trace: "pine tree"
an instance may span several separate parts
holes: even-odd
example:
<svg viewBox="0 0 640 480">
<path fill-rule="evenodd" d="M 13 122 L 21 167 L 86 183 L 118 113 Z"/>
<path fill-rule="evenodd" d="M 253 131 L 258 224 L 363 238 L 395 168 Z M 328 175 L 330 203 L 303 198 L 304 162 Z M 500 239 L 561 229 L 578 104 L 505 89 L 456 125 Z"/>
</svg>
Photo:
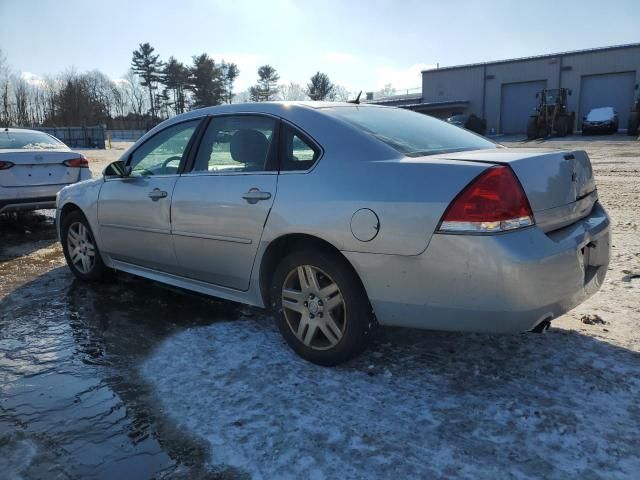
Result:
<svg viewBox="0 0 640 480">
<path fill-rule="evenodd" d="M 193 108 L 199 108 L 221 104 L 225 99 L 225 92 L 222 72 L 222 68 L 216 64 L 214 60 L 205 53 L 193 57 L 193 65 L 190 70 L 191 74 L 189 88 L 193 93 Z"/>
<path fill-rule="evenodd" d="M 319 71 L 310 78 L 310 83 L 307 84 L 307 94 L 312 100 L 321 101 L 328 98 L 332 100 L 335 87 L 331 82 L 328 75 Z"/>
<path fill-rule="evenodd" d="M 226 103 L 232 103 L 234 95 L 233 90 L 233 85 L 235 80 L 239 75 L 240 71 L 235 63 L 226 63 L 223 61 L 221 65 L 223 82 L 224 88 L 225 99 Z"/>
<path fill-rule="evenodd" d="M 139 44 L 139 49 L 133 52 L 132 63 L 132 69 L 142 80 L 140 84 L 148 90 L 151 113 L 152 121 L 156 118 L 156 102 L 154 99 L 154 92 L 157 88 L 157 84 L 161 79 L 161 71 L 163 64 L 159 59 L 159 55 L 152 54 L 156 50 L 148 43 Z"/>
<path fill-rule="evenodd" d="M 186 106 L 186 101 L 185 90 L 189 84 L 190 71 L 185 65 L 178 61 L 174 57 L 170 57 L 163 69 L 162 74 L 162 82 L 166 88 L 164 94 L 171 92 L 172 99 L 169 102 L 176 114 L 184 113 Z"/>
<path fill-rule="evenodd" d="M 264 65 L 258 68 L 258 83 L 254 86 L 250 87 L 250 97 L 252 101 L 257 101 L 257 102 L 273 100 L 278 91 L 277 83 L 280 78 L 275 68 L 269 65 Z"/>
</svg>

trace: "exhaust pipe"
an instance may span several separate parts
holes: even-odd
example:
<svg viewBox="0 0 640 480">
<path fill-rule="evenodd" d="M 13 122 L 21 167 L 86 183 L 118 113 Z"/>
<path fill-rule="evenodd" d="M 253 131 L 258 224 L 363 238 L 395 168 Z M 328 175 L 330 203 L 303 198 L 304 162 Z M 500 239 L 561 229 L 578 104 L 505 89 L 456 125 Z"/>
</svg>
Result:
<svg viewBox="0 0 640 480">
<path fill-rule="evenodd" d="M 544 319 L 535 326 L 531 331 L 531 332 L 536 333 L 545 333 L 549 328 L 551 324 L 552 316 L 549 316 Z"/>
</svg>

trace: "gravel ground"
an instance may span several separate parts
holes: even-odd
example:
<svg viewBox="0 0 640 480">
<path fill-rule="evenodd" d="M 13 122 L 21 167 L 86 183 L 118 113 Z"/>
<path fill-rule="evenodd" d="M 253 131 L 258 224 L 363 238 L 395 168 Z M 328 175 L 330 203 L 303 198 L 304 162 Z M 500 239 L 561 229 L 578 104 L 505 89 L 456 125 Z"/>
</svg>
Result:
<svg viewBox="0 0 640 480">
<path fill-rule="evenodd" d="M 583 305 L 557 320 L 546 335 L 495 336 L 384 329 L 368 353 L 336 369 L 319 368 L 301 361 L 288 350 L 269 319 L 261 311 L 184 292 L 120 273 L 108 284 L 86 285 L 74 281 L 64 264 L 49 212 L 17 218 L 0 217 L 0 477 L 13 478 L 435 478 L 637 478 L 640 465 L 640 211 L 640 143 L 619 135 L 523 143 L 513 139 L 500 139 L 509 146 L 584 149 L 591 155 L 601 198 L 613 220 L 612 262 L 603 289 Z M 85 151 L 96 175 L 130 144 L 114 144 L 114 151 Z"/>
</svg>

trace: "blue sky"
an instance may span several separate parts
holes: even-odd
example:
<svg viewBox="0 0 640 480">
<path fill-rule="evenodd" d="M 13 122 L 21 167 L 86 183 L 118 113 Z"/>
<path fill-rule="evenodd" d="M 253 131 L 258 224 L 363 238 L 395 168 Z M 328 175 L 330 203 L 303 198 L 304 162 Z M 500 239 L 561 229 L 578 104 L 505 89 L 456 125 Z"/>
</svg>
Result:
<svg viewBox="0 0 640 480">
<path fill-rule="evenodd" d="M 99 69 L 114 78 L 121 77 L 129 66 L 132 52 L 140 42 L 150 42 L 164 60 L 172 55 L 187 63 L 193 55 L 205 52 L 216 58 L 236 62 L 242 70 L 235 89 L 239 92 L 254 83 L 258 66 L 267 62 L 277 68 L 283 82 L 295 81 L 304 84 L 317 69 L 328 73 L 331 79 L 352 91 L 377 89 L 389 82 L 398 88 L 420 87 L 420 70 L 438 63 L 444 66 L 635 42 L 640 42 L 640 11 L 637 0 L 558 0 L 554 1 L 386 0 L 261 0 L 206 1 L 186 0 L 85 0 L 0 0 L 0 46 L 14 70 L 39 75 L 60 73 L 72 67 L 79 71 Z"/>
</svg>

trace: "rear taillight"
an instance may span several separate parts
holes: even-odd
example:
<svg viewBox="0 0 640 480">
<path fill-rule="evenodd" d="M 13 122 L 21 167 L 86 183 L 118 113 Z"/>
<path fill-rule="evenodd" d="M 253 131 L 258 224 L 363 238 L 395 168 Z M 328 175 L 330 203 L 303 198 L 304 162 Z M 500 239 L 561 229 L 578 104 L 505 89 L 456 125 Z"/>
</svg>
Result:
<svg viewBox="0 0 640 480">
<path fill-rule="evenodd" d="M 11 162 L 5 161 L 0 161 L 0 170 L 6 170 L 14 166 L 15 165 Z"/>
<path fill-rule="evenodd" d="M 491 233 L 512 230 L 529 226 L 534 224 L 533 214 L 524 190 L 510 167 L 506 166 L 497 166 L 488 169 L 476 178 L 454 199 L 445 212 L 440 224 L 439 231 L 453 233 Z"/>
<path fill-rule="evenodd" d="M 80 158 L 72 159 L 64 161 L 63 164 L 68 167 L 84 168 L 88 168 L 89 166 L 88 160 L 86 157 L 82 156 Z"/>
</svg>

